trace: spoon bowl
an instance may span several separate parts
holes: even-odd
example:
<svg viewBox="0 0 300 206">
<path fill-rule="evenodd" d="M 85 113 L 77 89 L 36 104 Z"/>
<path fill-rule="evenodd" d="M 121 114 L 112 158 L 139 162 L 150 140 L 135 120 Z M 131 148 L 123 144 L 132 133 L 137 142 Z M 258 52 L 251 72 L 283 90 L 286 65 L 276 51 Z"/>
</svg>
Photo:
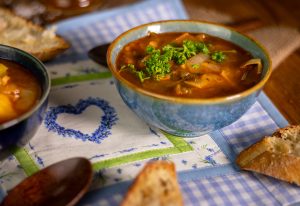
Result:
<svg viewBox="0 0 300 206">
<path fill-rule="evenodd" d="M 87 192 L 92 180 L 92 167 L 90 161 L 84 158 L 71 158 L 54 164 L 49 166 L 29 177 L 23 181 L 10 191 L 0 206 L 11 206 L 15 205 L 32 206 L 36 206 L 41 205 L 46 206 L 51 205 L 62 206 L 69 205 L 67 206 L 75 205 L 86 192 Z"/>
</svg>

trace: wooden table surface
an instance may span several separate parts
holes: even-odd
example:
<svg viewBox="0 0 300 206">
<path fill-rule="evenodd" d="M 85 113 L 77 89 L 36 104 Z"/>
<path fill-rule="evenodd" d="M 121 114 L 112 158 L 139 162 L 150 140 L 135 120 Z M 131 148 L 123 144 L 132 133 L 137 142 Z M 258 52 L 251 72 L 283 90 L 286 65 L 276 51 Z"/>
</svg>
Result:
<svg viewBox="0 0 300 206">
<path fill-rule="evenodd" d="M 260 19 L 264 22 L 269 25 L 273 24 L 277 25 L 279 24 L 297 28 L 300 29 L 300 0 L 254 0 L 250 1 L 240 0 L 213 0 L 215 1 L 207 0 L 182 0 L 191 19 L 200 19 L 204 18 L 197 13 L 198 9 L 203 8 L 229 15 L 236 21 L 240 21 L 254 17 Z M 273 68 L 273 72 L 269 80 L 264 88 L 265 92 L 279 110 L 291 124 L 300 124 L 300 48 L 299 48 L 282 62 L 277 68 Z M 105 9 L 132 3 L 138 0 L 103 0 L 104 2 L 100 9 Z M 4 0 L 0 0 L 1 3 Z"/>
</svg>

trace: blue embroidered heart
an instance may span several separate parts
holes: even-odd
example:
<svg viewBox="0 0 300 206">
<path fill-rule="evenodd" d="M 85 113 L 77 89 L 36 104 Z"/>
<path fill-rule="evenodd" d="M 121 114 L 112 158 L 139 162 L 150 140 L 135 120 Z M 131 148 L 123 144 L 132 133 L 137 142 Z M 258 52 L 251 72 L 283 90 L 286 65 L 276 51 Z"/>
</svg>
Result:
<svg viewBox="0 0 300 206">
<path fill-rule="evenodd" d="M 45 119 L 44 123 L 47 129 L 60 135 L 64 137 L 73 137 L 77 139 L 81 139 L 82 141 L 86 141 L 86 140 L 100 144 L 103 139 L 108 137 L 111 133 L 111 129 L 113 125 L 115 125 L 118 118 L 116 112 L 114 108 L 110 106 L 108 102 L 102 99 L 90 97 L 84 100 L 81 99 L 75 106 L 69 104 L 56 107 L 51 107 L 47 113 Z M 100 108 L 105 113 L 101 118 L 101 123 L 99 126 L 91 135 L 85 134 L 78 130 L 70 129 L 65 128 L 56 122 L 58 115 L 64 113 L 77 115 L 82 113 L 85 109 L 92 105 L 94 105 Z"/>
</svg>

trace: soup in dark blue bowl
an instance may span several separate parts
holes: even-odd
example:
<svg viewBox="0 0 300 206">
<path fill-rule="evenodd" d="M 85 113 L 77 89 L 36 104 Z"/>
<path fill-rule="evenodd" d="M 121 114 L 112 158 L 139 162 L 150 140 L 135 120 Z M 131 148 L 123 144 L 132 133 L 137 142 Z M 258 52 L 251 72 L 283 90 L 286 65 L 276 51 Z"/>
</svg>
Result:
<svg viewBox="0 0 300 206">
<path fill-rule="evenodd" d="M 21 50 L 11 47 L 0 45 L 0 150 L 1 152 L 12 146 L 23 146 L 33 137 L 42 121 L 45 110 L 47 106 L 47 101 L 50 88 L 50 83 L 49 76 L 44 65 L 37 59 L 31 55 Z"/>
</svg>

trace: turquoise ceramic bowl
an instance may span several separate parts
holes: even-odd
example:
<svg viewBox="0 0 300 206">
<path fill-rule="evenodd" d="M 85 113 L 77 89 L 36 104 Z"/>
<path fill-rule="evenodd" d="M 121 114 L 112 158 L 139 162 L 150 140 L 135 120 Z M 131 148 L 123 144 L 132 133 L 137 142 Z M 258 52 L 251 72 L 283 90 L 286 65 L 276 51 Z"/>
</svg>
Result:
<svg viewBox="0 0 300 206">
<path fill-rule="evenodd" d="M 254 103 L 262 88 L 269 78 L 271 71 L 271 61 L 265 49 L 252 39 L 230 28 L 220 25 L 200 21 L 180 20 L 165 21 L 156 22 L 139 26 L 124 33 L 114 40 L 108 50 L 107 57 L 108 65 L 116 81 L 116 86 L 123 100 L 133 112 L 143 120 L 149 124 L 158 128 L 168 133 L 179 136 L 188 137 L 199 136 L 224 127 L 232 123 L 241 117 Z M 116 60 L 119 53 L 126 44 L 132 41 L 140 38 L 146 36 L 148 32 L 164 33 L 165 32 L 179 32 L 204 33 L 224 39 L 238 45 L 248 51 L 256 58 L 262 59 L 263 69 L 261 80 L 253 87 L 240 93 L 233 95 L 224 97 L 204 99 L 191 99 L 175 97 L 169 97 L 149 92 L 137 87 L 133 84 L 120 76 L 116 67 Z"/>
</svg>

